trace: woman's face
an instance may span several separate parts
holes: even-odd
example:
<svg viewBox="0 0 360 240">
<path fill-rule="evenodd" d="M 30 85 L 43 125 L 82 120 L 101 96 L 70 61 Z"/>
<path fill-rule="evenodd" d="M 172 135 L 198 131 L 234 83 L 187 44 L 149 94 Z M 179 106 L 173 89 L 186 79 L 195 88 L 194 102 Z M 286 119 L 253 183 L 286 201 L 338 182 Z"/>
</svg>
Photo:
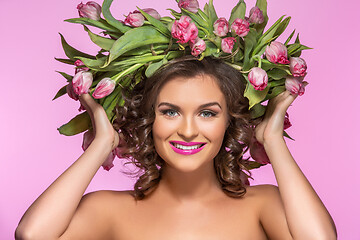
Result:
<svg viewBox="0 0 360 240">
<path fill-rule="evenodd" d="M 222 144 L 224 136 L 228 123 L 227 105 L 224 96 L 215 80 L 211 77 L 207 75 L 200 75 L 192 78 L 177 77 L 168 81 L 161 89 L 157 98 L 155 105 L 155 120 L 153 124 L 153 137 L 156 150 L 162 159 L 170 166 L 185 172 L 190 172 L 197 169 L 206 164 L 212 164 L 212 160 L 218 153 Z"/>
</svg>

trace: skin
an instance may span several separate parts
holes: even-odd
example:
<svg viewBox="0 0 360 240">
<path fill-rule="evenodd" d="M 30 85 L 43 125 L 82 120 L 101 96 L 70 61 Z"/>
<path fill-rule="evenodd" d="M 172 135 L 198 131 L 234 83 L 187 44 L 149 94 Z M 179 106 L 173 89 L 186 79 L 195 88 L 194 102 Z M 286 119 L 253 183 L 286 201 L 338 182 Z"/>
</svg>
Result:
<svg viewBox="0 0 360 240">
<path fill-rule="evenodd" d="M 157 152 L 164 160 L 166 164 L 163 177 L 155 191 L 143 200 L 136 202 L 129 191 L 101 191 L 83 195 L 89 183 L 108 155 L 119 144 L 119 137 L 108 120 L 102 107 L 87 94 L 80 96 L 80 100 L 91 117 L 95 132 L 95 139 L 88 148 L 29 208 L 22 218 L 16 231 L 16 239 L 151 239 L 266 239 L 336 239 L 336 229 L 329 214 L 314 190 L 293 159 L 283 139 L 282 132 L 285 112 L 296 97 L 286 91 L 269 102 L 269 106 L 263 122 L 256 128 L 256 137 L 264 146 L 273 168 L 279 187 L 264 185 L 248 187 L 246 195 L 242 198 L 231 198 L 224 194 L 216 178 L 212 160 L 219 150 L 228 122 L 225 98 L 214 80 L 206 75 L 189 79 L 179 78 L 172 79 L 165 84 L 159 93 L 155 107 L 156 116 L 153 128 L 153 136 Z M 205 142 L 206 146 L 199 153 L 192 155 L 182 155 L 174 152 L 169 145 L 170 140 Z M 206 107 L 202 104 L 217 103 Z"/>
</svg>

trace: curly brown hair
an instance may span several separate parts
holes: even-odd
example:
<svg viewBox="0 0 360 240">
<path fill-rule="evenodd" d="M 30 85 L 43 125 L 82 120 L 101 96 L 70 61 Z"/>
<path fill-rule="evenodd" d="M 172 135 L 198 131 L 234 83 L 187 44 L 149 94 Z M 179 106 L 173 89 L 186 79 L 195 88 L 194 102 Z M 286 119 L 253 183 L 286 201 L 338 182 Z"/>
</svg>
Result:
<svg viewBox="0 0 360 240">
<path fill-rule="evenodd" d="M 231 197 L 241 197 L 246 193 L 245 180 L 250 173 L 247 167 L 248 159 L 244 158 L 244 154 L 248 149 L 253 132 L 253 129 L 250 116 L 248 99 L 244 97 L 244 93 L 246 86 L 246 82 L 241 73 L 221 60 L 207 57 L 200 61 L 192 56 L 187 56 L 172 61 L 161 68 L 150 78 L 143 77 L 142 81 L 134 86 L 133 89 L 125 89 L 123 93 L 123 97 L 125 101 L 124 106 L 116 108 L 116 118 L 114 122 L 114 127 L 122 133 L 123 141 L 125 144 L 122 156 L 130 161 L 125 164 L 132 163 L 139 169 L 136 173 L 138 179 L 134 186 L 134 197 L 139 201 L 156 189 L 158 184 L 161 179 L 164 162 L 156 152 L 152 135 L 152 126 L 155 119 L 155 115 L 154 106 L 159 92 L 164 84 L 168 81 L 176 77 L 186 77 L 190 78 L 200 75 L 208 75 L 214 78 L 224 95 L 226 100 L 229 117 L 229 125 L 226 131 L 220 151 L 214 159 L 214 166 L 216 174 L 224 192 Z"/>
</svg>

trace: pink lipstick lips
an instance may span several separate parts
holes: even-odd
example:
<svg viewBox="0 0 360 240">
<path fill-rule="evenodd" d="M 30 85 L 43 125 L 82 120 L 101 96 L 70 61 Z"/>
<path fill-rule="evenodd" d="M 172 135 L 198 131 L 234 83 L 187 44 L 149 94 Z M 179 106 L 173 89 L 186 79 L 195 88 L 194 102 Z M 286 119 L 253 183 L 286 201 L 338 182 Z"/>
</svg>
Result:
<svg viewBox="0 0 360 240">
<path fill-rule="evenodd" d="M 174 141 L 170 141 L 170 145 L 173 150 L 177 153 L 184 155 L 191 155 L 199 152 L 203 149 L 206 144 L 207 143 L 199 142 L 190 142 Z"/>
</svg>

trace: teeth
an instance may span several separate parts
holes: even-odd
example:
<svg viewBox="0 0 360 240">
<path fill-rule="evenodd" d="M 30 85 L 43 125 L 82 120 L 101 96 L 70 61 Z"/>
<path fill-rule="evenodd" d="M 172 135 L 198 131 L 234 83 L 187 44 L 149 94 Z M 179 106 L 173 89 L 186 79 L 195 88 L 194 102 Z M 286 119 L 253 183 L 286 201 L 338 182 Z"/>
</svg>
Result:
<svg viewBox="0 0 360 240">
<path fill-rule="evenodd" d="M 185 146 L 178 144 L 174 144 L 176 148 L 184 150 L 191 150 L 200 148 L 202 144 L 195 145 L 191 146 Z"/>
</svg>

